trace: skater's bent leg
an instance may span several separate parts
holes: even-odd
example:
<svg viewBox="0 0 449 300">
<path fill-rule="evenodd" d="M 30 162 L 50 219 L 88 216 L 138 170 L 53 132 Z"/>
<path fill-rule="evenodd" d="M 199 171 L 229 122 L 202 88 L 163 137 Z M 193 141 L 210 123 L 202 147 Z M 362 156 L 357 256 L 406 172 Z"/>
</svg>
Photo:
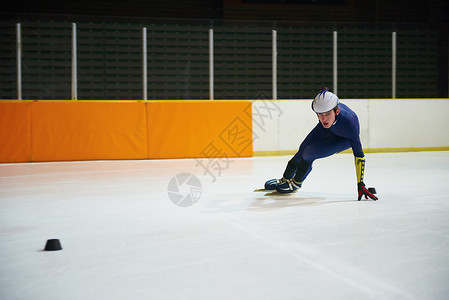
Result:
<svg viewBox="0 0 449 300">
<path fill-rule="evenodd" d="M 302 152 L 302 156 L 298 164 L 297 169 L 294 180 L 298 182 L 303 182 L 311 171 L 313 162 L 317 159 L 327 157 L 350 148 L 349 142 L 344 140 L 327 139 L 322 141 L 306 146 Z"/>
<path fill-rule="evenodd" d="M 350 148 L 350 143 L 346 140 L 338 140 L 334 138 L 332 139 L 328 139 L 320 141 L 314 144 L 310 145 L 303 151 L 302 158 L 308 163 L 312 164 L 314 160 L 321 158 L 327 157 L 345 150 Z"/>
<path fill-rule="evenodd" d="M 288 163 L 286 168 L 283 174 L 283 177 L 287 179 L 292 179 L 295 174 L 297 171 L 298 166 L 298 162 L 296 160 L 294 156 Z"/>
<path fill-rule="evenodd" d="M 312 169 L 312 164 L 307 162 L 303 159 L 302 158 L 298 166 L 297 171 L 294 178 L 295 181 L 298 182 L 302 183 L 306 178 L 311 171 Z"/>
</svg>

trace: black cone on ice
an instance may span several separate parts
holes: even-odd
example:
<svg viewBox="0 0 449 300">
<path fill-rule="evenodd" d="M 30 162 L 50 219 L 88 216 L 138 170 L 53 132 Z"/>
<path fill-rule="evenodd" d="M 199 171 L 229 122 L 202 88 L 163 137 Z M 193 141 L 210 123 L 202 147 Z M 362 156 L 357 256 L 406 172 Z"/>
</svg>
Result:
<svg viewBox="0 0 449 300">
<path fill-rule="evenodd" d="M 59 239 L 50 239 L 48 240 L 47 241 L 44 250 L 47 251 L 53 251 L 62 250 L 62 247 L 60 242 Z"/>
</svg>

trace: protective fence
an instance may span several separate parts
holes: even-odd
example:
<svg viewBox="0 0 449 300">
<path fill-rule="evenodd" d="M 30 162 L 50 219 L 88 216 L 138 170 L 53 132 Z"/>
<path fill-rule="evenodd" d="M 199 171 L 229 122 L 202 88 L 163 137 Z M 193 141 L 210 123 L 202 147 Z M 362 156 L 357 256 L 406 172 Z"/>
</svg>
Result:
<svg viewBox="0 0 449 300">
<path fill-rule="evenodd" d="M 270 98 L 285 99 L 300 99 L 313 97 L 317 90 L 325 85 L 344 98 L 420 98 L 447 97 L 447 28 L 439 24 L 323 23 L 199 20 L 78 18 L 32 17 L 20 21 L 4 19 L 0 21 L 0 34 L 2 39 L 1 56 L 0 98 L 7 99 L 50 100 L 69 99 L 91 100 L 200 99 L 255 99 L 262 92 Z"/>
</svg>

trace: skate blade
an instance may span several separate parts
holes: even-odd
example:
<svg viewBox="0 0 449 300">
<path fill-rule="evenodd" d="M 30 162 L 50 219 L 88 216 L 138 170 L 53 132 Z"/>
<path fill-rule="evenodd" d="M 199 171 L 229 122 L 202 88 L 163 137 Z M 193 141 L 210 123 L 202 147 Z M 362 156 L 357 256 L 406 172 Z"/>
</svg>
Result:
<svg viewBox="0 0 449 300">
<path fill-rule="evenodd" d="M 271 192 L 269 192 L 264 195 L 267 196 L 287 196 L 296 194 L 297 191 L 289 193 L 282 193 L 275 191 Z"/>
<path fill-rule="evenodd" d="M 265 188 L 258 188 L 260 189 L 255 189 L 254 192 L 265 192 L 272 191 L 274 190 L 263 189 Z"/>
</svg>

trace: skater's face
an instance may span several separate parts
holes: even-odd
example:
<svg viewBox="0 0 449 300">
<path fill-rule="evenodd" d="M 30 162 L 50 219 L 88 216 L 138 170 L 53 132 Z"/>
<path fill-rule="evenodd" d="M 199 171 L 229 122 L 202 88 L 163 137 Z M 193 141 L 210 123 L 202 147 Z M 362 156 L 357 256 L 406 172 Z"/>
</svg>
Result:
<svg viewBox="0 0 449 300">
<path fill-rule="evenodd" d="M 317 113 L 319 120 L 325 129 L 330 128 L 334 123 L 336 119 L 336 116 L 339 114 L 340 110 L 338 107 L 336 111 L 332 110 L 328 112 L 322 113 Z"/>
</svg>

